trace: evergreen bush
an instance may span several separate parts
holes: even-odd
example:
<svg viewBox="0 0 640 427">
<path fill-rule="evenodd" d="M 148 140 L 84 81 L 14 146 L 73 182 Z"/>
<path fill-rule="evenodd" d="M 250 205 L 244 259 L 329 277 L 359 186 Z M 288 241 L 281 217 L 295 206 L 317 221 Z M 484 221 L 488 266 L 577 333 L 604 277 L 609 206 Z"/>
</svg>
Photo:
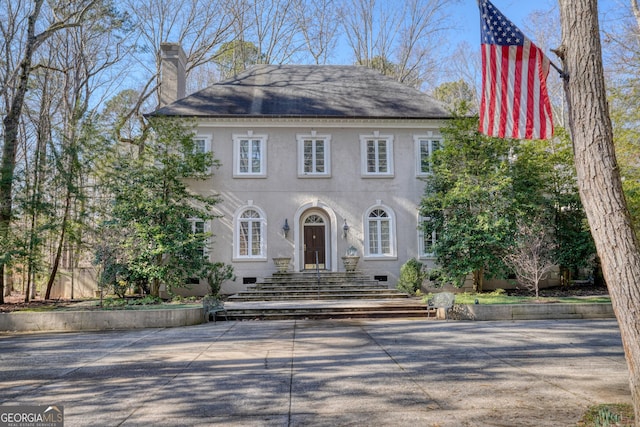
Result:
<svg viewBox="0 0 640 427">
<path fill-rule="evenodd" d="M 401 266 L 400 275 L 397 285 L 397 289 L 414 296 L 420 290 L 422 283 L 426 276 L 426 273 L 423 269 L 423 264 L 414 257 Z"/>
</svg>

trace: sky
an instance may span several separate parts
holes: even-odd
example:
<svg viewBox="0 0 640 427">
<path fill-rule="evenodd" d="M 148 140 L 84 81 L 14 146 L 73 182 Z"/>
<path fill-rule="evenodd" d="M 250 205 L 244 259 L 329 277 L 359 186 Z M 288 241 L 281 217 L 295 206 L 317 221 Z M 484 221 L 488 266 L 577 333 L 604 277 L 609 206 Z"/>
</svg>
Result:
<svg viewBox="0 0 640 427">
<path fill-rule="evenodd" d="M 530 39 L 544 49 L 546 54 L 552 62 L 560 66 L 559 59 L 549 50 L 558 46 L 546 46 L 545 43 L 559 44 L 561 29 L 557 29 L 557 41 L 547 40 L 535 40 L 540 33 L 536 28 L 532 15 L 537 12 L 547 13 L 552 10 L 555 16 L 559 16 L 558 0 L 489 0 L 497 8 Z M 456 49 L 461 42 L 465 42 L 470 48 L 466 53 L 477 56 L 479 61 L 480 43 L 480 15 L 477 0 L 457 0 L 449 8 L 450 21 L 454 27 L 448 34 L 448 45 L 440 47 L 441 53 L 445 57 L 452 54 L 459 55 L 461 51 Z M 631 14 L 630 7 L 630 0 L 599 0 L 598 4 L 601 27 L 615 23 L 621 14 Z M 449 80 L 458 70 L 455 64 L 457 56 L 451 62 L 441 65 L 435 84 Z M 558 27 L 561 25 L 558 18 Z"/>
<path fill-rule="evenodd" d="M 447 43 L 437 46 L 439 53 L 435 56 L 443 58 L 453 55 L 461 42 L 465 42 L 471 49 L 469 53 L 479 53 L 480 47 L 480 18 L 477 0 L 453 0 L 447 10 L 449 16 L 448 23 L 453 27 L 447 33 Z M 541 47 L 549 49 L 556 46 L 546 46 L 540 41 L 536 41 L 536 33 L 533 21 L 531 21 L 531 15 L 538 11 L 547 12 L 554 10 L 557 17 L 559 13 L 558 0 L 491 0 L 491 2 L 527 36 Z M 630 14 L 629 0 L 598 0 L 601 20 L 608 18 L 609 22 L 624 9 Z M 348 64 L 352 62 L 353 54 L 343 38 L 338 44 L 337 53 L 332 59 L 333 64 Z M 437 76 L 438 80 L 447 80 L 452 71 L 447 69 L 447 65 L 442 64 L 441 69 L 443 76 Z M 388 0 L 393 8 L 401 0 Z M 556 56 L 547 50 L 546 54 L 552 59 Z M 560 37 L 560 27 L 557 32 Z"/>
<path fill-rule="evenodd" d="M 551 0 L 492 0 L 492 4 L 497 8 L 510 20 L 519 28 L 524 31 L 525 23 L 527 16 L 537 10 L 549 10 L 554 7 L 557 7 L 557 1 Z M 480 18 L 479 11 L 476 0 L 465 0 L 460 4 L 456 4 L 453 8 L 452 14 L 454 21 L 468 28 L 465 30 L 461 30 L 459 34 L 460 39 L 466 41 L 472 45 L 480 44 Z"/>
<path fill-rule="evenodd" d="M 558 0 L 491 0 L 492 4 L 497 8 L 535 43 L 531 34 L 527 34 L 527 18 L 536 11 L 548 11 L 553 9 L 558 10 Z M 463 40 L 474 46 L 480 43 L 480 20 L 479 11 L 476 0 L 463 0 L 453 5 L 451 13 L 454 21 L 459 23 L 460 30 L 457 35 L 459 40 Z M 599 12 L 602 20 L 614 19 L 617 11 L 621 10 L 625 4 L 628 8 L 629 1 L 617 0 L 599 0 L 598 3 Z"/>
</svg>

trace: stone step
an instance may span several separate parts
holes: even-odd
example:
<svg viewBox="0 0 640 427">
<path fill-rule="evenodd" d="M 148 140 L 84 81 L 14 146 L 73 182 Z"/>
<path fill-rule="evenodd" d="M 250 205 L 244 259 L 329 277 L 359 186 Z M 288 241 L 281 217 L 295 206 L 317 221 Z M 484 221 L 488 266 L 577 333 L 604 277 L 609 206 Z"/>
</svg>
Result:
<svg viewBox="0 0 640 427">
<path fill-rule="evenodd" d="M 393 318 L 397 319 L 418 318 L 435 318 L 435 314 L 419 310 L 382 311 L 378 310 L 364 311 L 352 311 L 348 312 L 340 311 L 327 311 L 323 312 L 311 311 L 307 311 L 303 313 L 295 313 L 283 311 L 261 311 L 240 313 L 230 312 L 227 320 L 237 320 L 241 321 L 258 320 L 285 320 L 318 319 L 352 319 L 356 318 L 367 319 L 378 319 L 382 318 L 386 319 Z M 224 320 L 219 313 L 216 320 Z"/>
<path fill-rule="evenodd" d="M 314 299 L 331 300 L 360 299 L 377 299 L 381 298 L 394 299 L 405 299 L 408 295 L 397 292 L 353 292 L 349 293 L 339 292 L 328 292 L 324 291 L 318 292 L 284 292 L 244 292 L 230 296 L 227 300 L 232 301 L 274 301 L 297 300 L 316 300 Z"/>
<path fill-rule="evenodd" d="M 377 281 L 368 276 L 360 275 L 349 275 L 337 273 L 333 274 L 329 274 L 325 273 L 318 276 L 314 274 L 277 274 L 264 279 L 264 283 L 319 283 L 336 283 L 345 282 L 368 283 L 373 283 Z"/>
<path fill-rule="evenodd" d="M 238 320 L 262 319 L 357 318 L 388 318 L 427 317 L 433 313 L 423 302 L 410 299 L 408 295 L 359 273 L 341 273 L 321 272 L 319 275 L 315 273 L 279 273 L 249 287 L 244 291 L 229 297 L 225 303 L 228 318 Z"/>
<path fill-rule="evenodd" d="M 315 283 L 261 283 L 253 285 L 247 287 L 247 291 L 268 291 L 272 290 L 291 291 L 295 291 L 300 290 L 304 291 L 309 290 L 325 289 L 332 290 L 366 289 L 379 290 L 386 290 L 390 289 L 386 285 L 375 282 L 369 283 L 322 283 L 319 285 Z"/>
<path fill-rule="evenodd" d="M 317 300 L 297 303 L 293 302 L 229 302 L 225 304 L 228 320 L 270 320 L 303 319 L 379 318 L 435 318 L 435 310 L 431 309 L 420 301 L 414 300 L 397 301 L 381 300 L 358 301 L 354 302 L 344 301 L 329 302 Z M 225 318 L 218 313 L 217 320 Z"/>
</svg>

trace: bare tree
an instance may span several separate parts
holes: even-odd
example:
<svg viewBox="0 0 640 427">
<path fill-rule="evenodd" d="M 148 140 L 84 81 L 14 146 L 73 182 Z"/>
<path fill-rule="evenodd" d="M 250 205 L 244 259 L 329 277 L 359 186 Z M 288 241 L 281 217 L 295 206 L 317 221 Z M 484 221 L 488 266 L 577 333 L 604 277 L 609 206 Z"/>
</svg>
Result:
<svg viewBox="0 0 640 427">
<path fill-rule="evenodd" d="M 405 2 L 404 17 L 399 32 L 399 42 L 394 56 L 397 63 L 397 79 L 401 82 L 418 87 L 426 80 L 435 73 L 437 68 L 440 64 L 440 60 L 434 53 L 443 36 L 446 15 L 443 10 L 449 2 L 445 0 L 412 0 Z"/>
<path fill-rule="evenodd" d="M 50 196 L 56 194 L 53 190 L 51 168 L 47 159 L 48 149 L 54 139 L 53 130 L 59 107 L 60 81 L 56 78 L 58 73 L 53 67 L 53 60 L 50 54 L 39 54 L 39 63 L 48 65 L 38 67 L 33 71 L 30 96 L 25 105 L 22 121 L 25 129 L 30 127 L 34 129 L 32 138 L 23 130 L 23 149 L 21 155 L 24 173 L 24 183 L 21 197 L 18 189 L 18 203 L 22 200 L 22 209 L 25 213 L 23 229 L 24 249 L 22 260 L 16 258 L 17 263 L 22 263 L 25 293 L 25 300 L 35 297 L 35 275 L 43 270 L 47 231 L 56 220 L 51 208 L 52 204 Z"/>
<path fill-rule="evenodd" d="M 635 80 L 640 73 L 640 9 L 638 9 L 638 0 L 631 0 L 629 7 L 621 7 L 609 12 L 609 19 L 602 24 L 604 52 L 608 80 L 617 86 L 621 84 L 628 84 L 627 79 Z"/>
<path fill-rule="evenodd" d="M 530 222 L 521 222 L 517 225 L 516 244 L 503 259 L 506 264 L 514 270 L 518 284 L 535 293 L 535 297 L 539 298 L 539 283 L 544 280 L 557 264 L 553 258 L 554 245 L 551 238 L 551 234 L 544 228 L 543 222 L 539 219 L 534 219 Z"/>
<path fill-rule="evenodd" d="M 348 44 L 351 48 L 356 63 L 370 67 L 375 56 L 385 57 L 385 48 L 388 44 L 388 40 L 381 40 L 385 32 L 382 28 L 383 22 L 376 22 L 377 12 L 384 17 L 384 22 L 393 22 L 396 9 L 390 11 L 378 12 L 380 8 L 379 3 L 375 0 L 345 0 L 341 9 L 341 18 Z"/>
<path fill-rule="evenodd" d="M 33 58 L 38 47 L 56 32 L 68 27 L 79 26 L 83 18 L 99 0 L 89 0 L 51 5 L 55 20 L 42 31 L 38 32 L 44 0 L 35 0 L 27 6 L 20 2 L 4 2 L 3 8 L 9 11 L 1 31 L 10 38 L 5 40 L 5 54 L 9 57 L 6 63 L 5 80 L 6 85 L 1 94 L 5 98 L 6 114 L 3 120 L 4 140 L 2 158 L 0 165 L 0 242 L 8 242 L 13 210 L 13 189 L 19 133 L 19 125 L 33 67 Z M 0 302 L 4 302 L 4 272 L 8 259 L 4 254 L 0 258 Z M 26 20 L 26 31 L 22 33 L 19 29 Z"/>
<path fill-rule="evenodd" d="M 471 113 L 475 114 L 479 111 L 480 105 L 480 86 L 474 83 L 480 80 L 481 74 L 481 57 L 480 52 L 477 47 L 473 47 L 466 42 L 462 42 L 456 46 L 452 53 L 446 57 L 440 66 L 439 71 L 440 75 L 439 79 L 446 82 L 457 81 L 462 81 L 467 83 L 473 91 L 472 104 L 469 105 Z M 440 86 L 433 88 L 433 92 L 439 88 Z M 478 51 L 474 54 L 469 54 L 475 50 Z"/>
<path fill-rule="evenodd" d="M 127 0 L 125 4 L 131 16 L 133 28 L 130 42 L 137 55 L 131 55 L 132 62 L 129 66 L 131 80 L 138 82 L 138 99 L 124 117 L 124 121 L 135 120 L 139 122 L 138 126 L 133 126 L 144 133 L 147 127 L 143 115 L 143 111 L 155 109 L 158 105 L 160 85 L 160 67 L 161 63 L 160 44 L 167 42 L 179 43 L 185 50 L 187 58 L 186 71 L 187 75 L 212 61 L 219 46 L 229 35 L 236 16 L 230 9 L 234 2 L 222 0 L 168 0 L 160 2 L 153 0 Z M 135 143 L 135 139 L 119 137 L 123 141 Z"/>
<path fill-rule="evenodd" d="M 431 80 L 437 64 L 437 46 L 445 28 L 446 18 L 445 6 L 449 4 L 451 0 L 412 0 L 403 3 L 400 9 L 397 3 L 379 0 L 345 0 L 341 12 L 342 23 L 347 40 L 357 64 L 378 69 L 404 83 L 419 87 L 427 80 Z"/>
<path fill-rule="evenodd" d="M 325 64 L 332 53 L 337 41 L 336 37 L 338 25 L 338 16 L 336 4 L 336 0 L 317 0 L 313 1 L 305 0 L 295 0 L 294 9 L 297 27 L 303 38 L 307 50 L 312 57 L 315 64 Z"/>
<path fill-rule="evenodd" d="M 248 41 L 254 42 L 258 49 L 262 63 L 273 64 L 288 62 L 294 54 L 300 51 L 301 45 L 296 39 L 297 31 L 294 4 L 291 0 L 249 0 L 246 22 L 250 25 L 244 32 L 245 36 L 249 35 Z"/>
<path fill-rule="evenodd" d="M 91 156 L 86 154 L 88 135 L 87 121 L 91 121 L 90 103 L 95 102 L 101 74 L 123 58 L 121 56 L 123 39 L 116 36 L 121 27 L 120 17 L 109 9 L 105 9 L 88 16 L 81 27 L 61 32 L 52 37 L 50 47 L 54 53 L 56 66 L 60 69 L 60 79 L 62 90 L 59 97 L 61 110 L 60 117 L 59 142 L 54 153 L 58 159 L 57 168 L 61 185 L 59 193 L 61 197 L 57 240 L 53 247 L 55 248 L 44 298 L 49 299 L 65 247 L 72 261 L 76 256 L 82 237 L 83 212 L 86 206 L 85 184 Z M 69 233 L 74 228 L 75 233 Z"/>
<path fill-rule="evenodd" d="M 623 345 L 630 374 L 629 381 L 635 412 L 636 425 L 640 425 L 640 326 L 637 315 L 640 310 L 640 244 L 637 239 L 626 203 L 614 148 L 612 127 L 608 109 L 602 59 L 602 50 L 599 35 L 597 0 L 559 0 L 562 26 L 562 43 L 556 52 L 563 61 L 565 76 L 565 89 L 568 101 L 570 126 L 574 146 L 575 162 L 581 199 L 589 222 L 620 329 Z"/>
</svg>

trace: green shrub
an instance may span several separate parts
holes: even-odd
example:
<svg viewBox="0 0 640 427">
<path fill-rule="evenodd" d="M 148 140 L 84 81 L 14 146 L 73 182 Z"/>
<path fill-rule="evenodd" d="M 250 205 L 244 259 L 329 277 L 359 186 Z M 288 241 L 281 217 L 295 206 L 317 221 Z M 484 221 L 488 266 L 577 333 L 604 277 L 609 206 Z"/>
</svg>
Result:
<svg viewBox="0 0 640 427">
<path fill-rule="evenodd" d="M 163 301 L 159 298 L 148 295 L 142 298 L 114 298 L 108 297 L 103 300 L 102 305 L 105 308 L 124 308 L 132 306 L 157 305 Z"/>
<path fill-rule="evenodd" d="M 398 290 L 402 291 L 411 295 L 415 295 L 420 290 L 422 283 L 426 276 L 426 273 L 423 269 L 423 264 L 416 259 L 410 259 L 401 267 L 399 280 L 396 286 Z"/>
<path fill-rule="evenodd" d="M 231 280 L 235 281 L 233 266 L 221 262 L 217 262 L 212 265 L 207 278 L 208 283 L 210 288 L 210 295 L 217 297 L 219 295 L 222 283 L 227 280 Z"/>
</svg>

